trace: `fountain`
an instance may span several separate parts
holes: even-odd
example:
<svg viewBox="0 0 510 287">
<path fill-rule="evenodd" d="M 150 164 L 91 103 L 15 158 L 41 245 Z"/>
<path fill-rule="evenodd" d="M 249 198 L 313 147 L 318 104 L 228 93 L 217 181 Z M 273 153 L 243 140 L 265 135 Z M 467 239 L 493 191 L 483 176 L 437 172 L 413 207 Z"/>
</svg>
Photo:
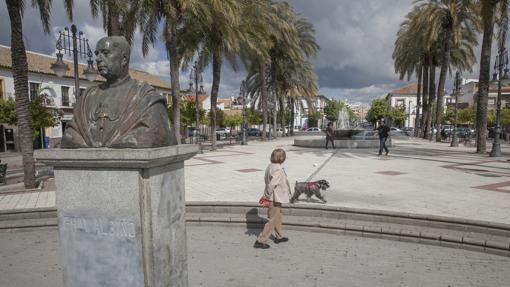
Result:
<svg viewBox="0 0 510 287">
<path fill-rule="evenodd" d="M 347 110 L 347 108 L 343 107 L 338 113 L 338 118 L 336 122 L 336 127 L 337 129 L 342 130 L 350 129 L 350 123 L 349 114 Z"/>
<path fill-rule="evenodd" d="M 367 130 L 355 128 L 351 128 L 349 114 L 347 108 L 343 108 L 339 111 L 336 123 L 336 128 L 334 134 L 334 139 L 335 147 L 340 148 L 379 148 L 379 140 L 377 132 L 373 130 Z M 325 145 L 325 134 L 320 133 L 312 134 L 308 133 L 306 137 L 299 137 L 294 140 L 294 145 L 304 147 L 323 148 Z M 391 147 L 391 138 L 386 144 Z"/>
</svg>

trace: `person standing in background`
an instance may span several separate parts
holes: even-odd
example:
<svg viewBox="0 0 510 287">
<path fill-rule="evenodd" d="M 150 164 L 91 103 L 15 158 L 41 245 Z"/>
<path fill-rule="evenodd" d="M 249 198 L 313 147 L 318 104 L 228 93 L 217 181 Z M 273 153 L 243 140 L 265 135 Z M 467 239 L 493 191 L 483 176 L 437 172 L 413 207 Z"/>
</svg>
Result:
<svg viewBox="0 0 510 287">
<path fill-rule="evenodd" d="M 388 138 L 390 130 L 391 129 L 387 126 L 386 125 L 384 121 L 382 121 L 381 120 L 380 125 L 377 129 L 379 135 L 380 143 L 379 149 L 378 156 L 381 156 L 383 148 L 385 151 L 385 155 L 388 155 L 389 151 L 386 145 L 386 142 Z"/>
<path fill-rule="evenodd" d="M 324 148 L 328 149 L 328 145 L 330 141 L 331 142 L 332 148 L 335 149 L 334 142 L 334 132 L 333 123 L 331 122 L 329 122 L 325 131 L 326 133 L 326 147 Z"/>
</svg>

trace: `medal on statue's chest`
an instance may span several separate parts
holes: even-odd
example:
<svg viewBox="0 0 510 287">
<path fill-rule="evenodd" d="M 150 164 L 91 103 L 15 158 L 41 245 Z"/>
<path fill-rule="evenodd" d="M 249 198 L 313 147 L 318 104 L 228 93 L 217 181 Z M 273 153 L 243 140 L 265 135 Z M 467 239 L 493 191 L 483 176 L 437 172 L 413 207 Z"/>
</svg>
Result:
<svg viewBox="0 0 510 287">
<path fill-rule="evenodd" d="M 99 141 L 104 145 L 105 137 L 105 131 L 110 125 L 112 123 L 118 120 L 119 116 L 112 113 L 110 108 L 102 103 L 100 103 L 97 107 L 92 117 L 92 121 L 98 132 L 97 135 Z"/>
</svg>

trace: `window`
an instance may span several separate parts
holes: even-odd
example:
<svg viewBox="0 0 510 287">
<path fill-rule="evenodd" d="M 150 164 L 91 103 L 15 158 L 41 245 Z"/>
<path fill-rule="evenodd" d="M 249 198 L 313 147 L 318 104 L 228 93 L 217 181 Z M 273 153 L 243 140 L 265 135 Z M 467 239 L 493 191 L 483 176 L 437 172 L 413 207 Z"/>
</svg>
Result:
<svg viewBox="0 0 510 287">
<path fill-rule="evenodd" d="M 31 82 L 29 84 L 29 100 L 31 101 L 37 97 L 38 96 L 40 84 L 39 83 L 35 83 Z"/>
<path fill-rule="evenodd" d="M 63 86 L 61 88 L 62 102 L 62 106 L 69 106 L 69 87 Z"/>
<path fill-rule="evenodd" d="M 401 99 L 397 99 L 399 100 L 396 100 L 396 106 L 399 107 L 404 106 L 405 104 L 405 100 Z"/>
<path fill-rule="evenodd" d="M 84 88 L 80 88 L 80 94 L 79 94 L 81 97 L 86 89 Z"/>
<path fill-rule="evenodd" d="M 495 103 L 495 99 L 493 98 L 489 98 L 488 101 L 489 106 L 490 105 L 494 105 Z"/>
</svg>

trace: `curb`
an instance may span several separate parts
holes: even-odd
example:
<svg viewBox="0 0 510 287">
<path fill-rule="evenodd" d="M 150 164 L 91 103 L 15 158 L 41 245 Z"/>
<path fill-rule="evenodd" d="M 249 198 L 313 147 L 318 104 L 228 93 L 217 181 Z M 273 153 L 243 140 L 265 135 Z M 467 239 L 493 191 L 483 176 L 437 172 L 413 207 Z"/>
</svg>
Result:
<svg viewBox="0 0 510 287">
<path fill-rule="evenodd" d="M 425 241 L 441 244 L 447 243 L 466 248 L 471 247 L 479 248 L 483 251 L 497 252 L 510 257 L 510 225 L 498 223 L 419 214 L 402 213 L 390 211 L 361 209 L 342 207 L 321 207 L 293 205 L 283 207 L 283 213 L 288 216 L 284 223 L 286 227 L 308 230 L 316 230 L 324 232 L 351 232 L 363 236 L 375 236 L 401 240 L 406 239 L 420 242 Z M 257 204 L 242 202 L 187 202 L 186 207 L 187 216 L 186 223 L 199 223 L 244 224 L 263 225 L 266 220 L 257 216 L 266 210 Z M 29 209 L 7 210 L 0 211 L 0 230 L 18 229 L 57 226 L 57 210 L 53 208 L 39 208 L 37 209 Z M 481 234 L 488 238 L 494 235 L 506 238 L 502 241 L 447 234 L 452 230 L 462 231 L 468 234 Z M 433 232 L 420 230 L 420 231 L 404 229 L 406 225 L 416 227 L 426 227 L 440 229 Z M 341 223 L 341 219 L 353 221 L 353 217 L 362 224 Z M 402 228 L 390 227 L 387 223 L 402 225 Z M 339 223 L 321 222 L 327 220 L 339 220 Z M 309 220 L 297 220 L 300 216 Z M 365 226 L 364 223 L 371 223 L 372 226 Z"/>
</svg>

